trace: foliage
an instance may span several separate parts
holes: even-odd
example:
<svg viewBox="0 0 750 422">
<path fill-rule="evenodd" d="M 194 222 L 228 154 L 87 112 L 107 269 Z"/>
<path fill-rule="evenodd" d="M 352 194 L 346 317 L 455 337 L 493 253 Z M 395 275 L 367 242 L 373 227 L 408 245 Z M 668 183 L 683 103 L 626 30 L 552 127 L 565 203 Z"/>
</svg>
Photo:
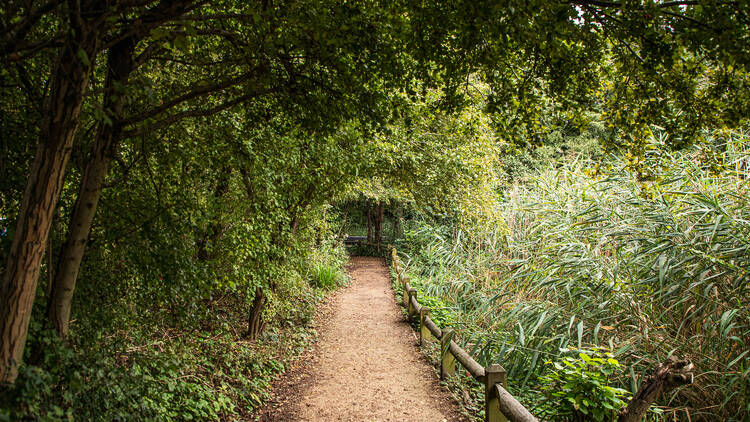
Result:
<svg viewBox="0 0 750 422">
<path fill-rule="evenodd" d="M 316 273 L 315 280 L 317 287 L 324 288 L 329 290 L 337 287 L 341 284 L 342 274 L 338 273 L 337 269 L 329 266 L 321 265 L 316 268 L 315 271 Z"/>
<path fill-rule="evenodd" d="M 320 289 L 329 290 L 335 289 L 349 282 L 350 277 L 344 270 L 344 266 L 348 259 L 348 255 L 344 253 L 344 249 L 340 247 L 333 247 L 330 245 L 327 247 L 322 247 L 316 250 L 316 254 L 322 258 L 316 259 L 318 263 L 312 268 L 311 277 L 312 279 L 311 284 Z"/>
<path fill-rule="evenodd" d="M 130 178 L 149 180 L 144 185 L 126 180 L 128 189 L 105 192 L 100 223 L 93 235 L 94 242 L 85 261 L 75 309 L 71 348 L 55 343 L 52 334 L 42 332 L 44 309 L 36 306 L 26 361 L 19 379 L 3 401 L 2 411 L 13 419 L 38 416 L 56 420 L 70 415 L 77 419 L 147 419 L 172 420 L 219 420 L 247 415 L 266 400 L 270 379 L 315 337 L 309 328 L 315 306 L 323 294 L 312 276 L 318 268 L 327 268 L 341 277 L 346 256 L 342 246 L 332 239 L 331 224 L 319 208 L 311 210 L 291 247 L 284 247 L 284 261 L 268 261 L 273 226 L 261 231 L 262 221 L 237 205 L 245 196 L 235 172 L 227 195 L 215 197 L 215 187 L 222 174 L 211 174 L 212 152 L 184 155 L 171 147 L 143 166 L 130 169 Z M 273 275 L 275 286 L 264 314 L 267 333 L 254 343 L 243 339 L 250 288 L 267 281 Z M 222 236 L 211 238 L 205 259 L 198 259 L 199 243 L 211 227 L 218 227 Z M 185 142 L 183 151 L 206 144 Z M 41 353 L 42 361 L 35 361 L 36 354 Z M 45 285 L 38 292 L 43 299 Z"/>
<path fill-rule="evenodd" d="M 482 96 L 487 89 L 479 86 L 460 112 L 450 113 L 439 110 L 440 104 L 446 101 L 447 94 L 441 90 L 429 90 L 418 96 L 395 96 L 401 108 L 399 120 L 376 135 L 372 149 L 376 174 L 359 183 L 358 190 L 368 192 L 382 200 L 394 199 L 402 202 L 413 203 L 421 210 L 432 209 L 437 212 L 449 210 L 454 206 L 481 195 L 491 184 L 493 177 L 487 170 L 497 161 L 498 141 L 489 115 L 483 111 L 485 104 Z"/>
<path fill-rule="evenodd" d="M 706 412 L 728 415 L 747 397 L 746 186 L 747 150 L 743 135 L 728 129 L 742 127 L 748 117 L 748 5 L 743 2 L 543 1 L 474 2 L 212 1 L 75 2 L 5 1 L 0 11 L 0 262 L 7 268 L 21 259 L 10 253 L 13 240 L 35 254 L 22 278 L 27 307 L 2 320 L 33 318 L 13 335 L 29 342 L 18 383 L 7 391 L 12 417 L 89 418 L 101 402 L 104 418 L 228 419 L 258 404 L 276 360 L 259 358 L 263 343 L 281 345 L 285 330 L 307 326 L 321 291 L 342 284 L 344 254 L 332 202 L 364 198 L 400 208 L 397 221 L 411 220 L 404 242 L 422 294 L 443 323 L 457 324 L 482 360 L 509 359 L 524 385 L 536 376 L 541 356 L 571 343 L 617 343 L 618 358 L 639 372 L 660 357 L 655 344 L 689 354 L 705 369 L 706 391 L 677 393 Z M 46 305 L 51 298 L 65 250 L 87 244 L 80 268 L 75 268 L 69 347 L 51 341 Z M 243 340 L 243 326 L 255 311 L 266 331 L 255 345 Z M 82 238 L 72 239 L 71 230 L 85 225 L 72 219 L 78 205 L 96 212 Z M 46 215 L 28 236 L 15 229 L 16 221 Z M 53 94 L 60 81 L 77 83 L 55 104 Z M 1 301 L 20 303 L 10 292 L 12 280 L 0 286 Z M 43 197 L 30 197 L 34 183 L 54 187 Z M 93 183 L 88 168 L 100 169 L 105 179 Z M 71 129 L 49 132 L 51 119 Z M 32 164 L 37 157 L 50 168 L 38 172 Z M 686 154 L 671 151 L 692 144 L 699 148 Z M 539 178 L 517 184 L 542 166 Z M 604 161 L 604 152 L 624 155 Z M 79 192 L 98 194 L 82 201 Z"/>
<path fill-rule="evenodd" d="M 696 377 L 700 387 L 685 387 L 664 398 L 660 406 L 688 406 L 692 418 L 738 420 L 745 418 L 750 374 L 747 369 L 748 299 L 747 225 L 748 195 L 745 138 L 738 135 L 729 137 L 725 146 L 714 149 L 721 165 L 716 173 L 716 160 L 708 159 L 703 146 L 683 152 L 667 152 L 655 137 L 642 167 L 653 174 L 647 181 L 630 172 L 631 165 L 616 158 L 600 163 L 588 163 L 581 160 L 530 173 L 526 181 L 517 181 L 497 198 L 498 215 L 494 225 L 478 226 L 414 221 L 406 231 L 408 241 L 399 245 L 412 277 L 429 279 L 424 290 L 450 304 L 457 312 L 456 326 L 462 342 L 480 362 L 502 362 L 519 391 L 531 387 L 544 371 L 543 361 L 553 359 L 566 347 L 609 346 L 627 374 L 613 376 L 614 385 L 636 392 L 640 378 L 671 353 L 690 358 L 701 372 Z"/>
<path fill-rule="evenodd" d="M 181 316 L 179 327 L 171 327 L 168 309 L 155 310 L 155 317 L 140 319 L 145 324 L 137 328 L 128 317 L 123 322 L 123 328 L 110 333 L 84 331 L 79 327 L 73 340 L 75 348 L 62 344 L 52 332 L 40 332 L 42 325 L 36 324 L 32 336 L 31 350 L 44 350 L 43 361 L 24 367 L 13 388 L 4 393 L 0 414 L 14 420 L 32 417 L 48 420 L 88 419 L 138 420 L 223 420 L 249 414 L 268 398 L 270 381 L 310 344 L 316 333 L 310 329 L 313 310 L 324 292 L 297 284 L 281 292 L 287 300 L 275 299 L 266 316 L 271 326 L 256 343 L 242 339 L 244 320 L 241 301 L 231 295 L 209 302 L 205 311 Z M 340 261 L 319 261 L 310 267 L 328 266 L 340 274 Z M 188 307 L 197 311 L 202 306 L 193 302 Z M 193 326 L 191 330 L 182 329 L 182 324 Z"/>
<path fill-rule="evenodd" d="M 611 353 L 604 349 L 600 348 L 591 350 L 571 350 L 565 351 L 566 355 L 560 356 L 554 361 L 544 362 L 552 367 L 540 380 L 543 384 L 540 390 L 547 397 L 536 408 L 542 408 L 539 416 L 550 420 L 595 421 L 614 421 L 619 410 L 625 407 L 626 402 L 629 398 L 626 390 L 609 386 L 611 376 L 620 370 L 619 362 L 613 358 Z M 548 405 L 554 403 L 553 407 Z"/>
<path fill-rule="evenodd" d="M 430 309 L 430 318 L 436 323 L 438 327 L 444 327 L 453 326 L 456 321 L 456 313 L 450 303 L 437 296 L 430 295 L 426 289 L 430 282 L 426 282 L 418 277 L 410 278 L 410 285 L 417 290 L 419 303 L 424 306 Z"/>
<path fill-rule="evenodd" d="M 465 0 L 414 7 L 413 18 L 420 26 L 420 36 L 413 41 L 420 54 L 441 65 L 449 93 L 460 98 L 468 75 L 479 72 L 491 88 L 488 104 L 500 133 L 511 141 L 528 139 L 530 135 L 544 135 L 542 120 L 554 110 L 577 117 L 590 109 L 594 98 L 603 107 L 614 130 L 621 135 L 610 140 L 637 143 L 644 138 L 638 130 L 655 123 L 671 132 L 671 145 L 684 146 L 698 139 L 701 128 L 738 127 L 748 117 L 746 95 L 735 101 L 731 92 L 748 92 L 748 4 L 739 2 L 727 3 L 705 0 L 690 2 L 617 1 L 609 2 L 585 1 L 559 2 L 512 0 L 500 5 L 494 2 Z M 422 71 L 431 75 L 431 65 L 423 64 Z"/>
</svg>

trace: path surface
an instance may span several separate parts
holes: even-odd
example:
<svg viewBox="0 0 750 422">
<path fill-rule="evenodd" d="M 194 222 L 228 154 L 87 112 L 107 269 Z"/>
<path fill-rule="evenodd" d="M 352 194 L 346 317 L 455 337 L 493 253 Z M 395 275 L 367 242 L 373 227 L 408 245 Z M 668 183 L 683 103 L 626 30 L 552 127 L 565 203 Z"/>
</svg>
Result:
<svg viewBox="0 0 750 422">
<path fill-rule="evenodd" d="M 432 422 L 464 420 L 457 412 L 447 390 L 438 383 L 435 372 L 421 355 L 415 335 L 405 321 L 397 304 L 390 283 L 388 270 L 383 260 L 378 258 L 356 257 L 351 260 L 350 273 L 353 278 L 353 285 L 342 290 L 333 301 L 327 317 L 320 322 L 321 338 L 308 357 L 302 357 L 299 365 L 288 373 L 274 387 L 274 397 L 260 416 L 260 421 L 419 421 Z"/>
</svg>

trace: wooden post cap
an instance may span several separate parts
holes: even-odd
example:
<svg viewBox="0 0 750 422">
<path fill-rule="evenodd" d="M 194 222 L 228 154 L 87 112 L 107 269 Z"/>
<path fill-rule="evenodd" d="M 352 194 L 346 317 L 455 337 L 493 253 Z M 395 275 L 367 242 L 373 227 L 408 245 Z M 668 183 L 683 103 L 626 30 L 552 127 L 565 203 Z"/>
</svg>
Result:
<svg viewBox="0 0 750 422">
<path fill-rule="evenodd" d="M 500 405 L 495 387 L 496 384 L 505 385 L 507 376 L 506 370 L 499 364 L 492 364 L 485 367 L 485 422 L 507 422 L 507 420 L 500 410 Z"/>
</svg>

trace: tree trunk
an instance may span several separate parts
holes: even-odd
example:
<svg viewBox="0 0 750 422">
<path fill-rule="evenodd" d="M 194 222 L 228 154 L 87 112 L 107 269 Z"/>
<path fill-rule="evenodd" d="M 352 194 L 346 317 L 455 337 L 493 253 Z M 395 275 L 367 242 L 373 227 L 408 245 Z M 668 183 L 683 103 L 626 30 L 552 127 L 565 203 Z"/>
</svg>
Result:
<svg viewBox="0 0 750 422">
<path fill-rule="evenodd" d="M 292 220 L 290 224 L 291 234 L 292 237 L 296 236 L 296 234 L 299 224 L 299 216 L 295 215 Z"/>
<path fill-rule="evenodd" d="M 84 28 L 75 28 L 71 37 L 66 40 L 52 74 L 52 89 L 46 105 L 48 112 L 40 132 L 40 140 L 21 203 L 13 239 L 7 259 L 0 289 L 0 384 L 13 382 L 17 375 L 17 367 L 22 358 L 38 278 L 53 215 L 62 186 L 66 167 L 69 160 L 76 131 L 78 127 L 83 97 L 99 43 L 96 36 Z"/>
<path fill-rule="evenodd" d="M 77 200 L 72 213 L 65 242 L 61 251 L 47 310 L 48 319 L 62 338 L 66 338 L 68 334 L 72 299 L 81 263 L 107 173 L 113 156 L 120 138 L 123 106 L 123 94 L 120 87 L 126 85 L 133 66 L 132 56 L 135 45 L 133 38 L 127 38 L 110 49 L 108 59 L 108 70 L 104 94 L 104 109 L 110 112 L 111 125 L 101 122 L 84 172 Z"/>
<path fill-rule="evenodd" d="M 372 245 L 373 241 L 373 208 L 368 202 L 367 227 L 367 243 Z"/>
<path fill-rule="evenodd" d="M 399 208 L 394 214 L 393 212 L 392 229 L 392 239 L 394 240 L 399 238 L 400 236 L 400 217 L 401 213 Z"/>
<path fill-rule="evenodd" d="M 209 250 L 209 246 L 215 246 L 222 236 L 226 228 L 219 221 L 214 215 L 213 218 L 207 229 L 197 241 L 197 258 L 201 261 L 208 261 L 213 259 L 213 254 Z M 219 178 L 214 189 L 214 201 L 218 203 L 228 193 L 231 174 L 231 168 L 227 165 L 223 165 L 220 170 Z"/>
<path fill-rule="evenodd" d="M 54 281 L 53 264 L 53 253 L 52 255 L 53 248 L 54 228 L 51 228 L 51 232 L 48 236 L 47 243 L 47 271 L 48 283 L 46 289 L 46 297 L 49 299 L 51 296 L 51 292 Z"/>
<path fill-rule="evenodd" d="M 382 202 L 378 202 L 375 209 L 375 242 L 377 245 L 377 249 L 379 253 L 383 234 L 383 229 L 384 211 L 385 207 Z"/>
<path fill-rule="evenodd" d="M 256 287 L 255 297 L 249 314 L 248 325 L 248 330 L 246 334 L 246 338 L 251 341 L 255 341 L 262 330 L 262 314 L 266 304 L 266 297 L 261 287 Z"/>
<path fill-rule="evenodd" d="M 62 338 L 68 337 L 69 323 L 72 300 L 78 273 L 103 187 L 114 153 L 121 139 L 124 119 L 123 110 L 125 93 L 122 88 L 127 85 L 129 77 L 136 67 L 133 56 L 136 44 L 148 33 L 148 29 L 158 26 L 170 17 L 182 15 L 191 2 L 177 2 L 168 0 L 161 2 L 145 14 L 141 20 L 150 24 L 140 28 L 118 42 L 109 49 L 107 64 L 107 74 L 104 89 L 103 108 L 112 122 L 100 122 L 95 141 L 85 168 L 77 200 L 72 213 L 67 235 L 59 259 L 51 294 L 47 306 L 48 319 Z M 94 53 L 89 53 L 87 57 L 92 57 Z"/>
</svg>

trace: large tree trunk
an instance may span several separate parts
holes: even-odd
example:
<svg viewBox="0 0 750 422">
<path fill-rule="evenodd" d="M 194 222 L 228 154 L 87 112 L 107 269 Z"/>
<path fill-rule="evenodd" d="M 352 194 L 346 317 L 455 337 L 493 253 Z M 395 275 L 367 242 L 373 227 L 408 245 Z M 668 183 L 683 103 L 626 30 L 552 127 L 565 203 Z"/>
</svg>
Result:
<svg viewBox="0 0 750 422">
<path fill-rule="evenodd" d="M 255 341 L 261 332 L 263 324 L 262 319 L 262 314 L 266 304 L 266 297 L 261 287 L 257 287 L 256 289 L 254 301 L 249 314 L 248 323 L 248 330 L 245 337 L 251 341 Z"/>
<path fill-rule="evenodd" d="M 112 124 L 100 123 L 94 144 L 84 172 L 77 200 L 72 213 L 65 242 L 61 251 L 48 305 L 47 313 L 49 320 L 62 338 L 68 336 L 72 299 L 81 263 L 107 173 L 113 156 L 120 138 L 123 109 L 123 96 L 122 87 L 127 84 L 128 78 L 133 69 L 133 61 L 132 57 L 135 45 L 134 39 L 130 36 L 109 49 L 107 74 L 104 93 L 104 109 L 108 111 Z"/>
<path fill-rule="evenodd" d="M 0 384 L 13 382 L 17 375 L 17 366 L 22 358 L 38 278 L 53 215 L 62 186 L 66 167 L 70 157 L 74 137 L 79 124 L 80 111 L 89 75 L 99 44 L 95 35 L 80 26 L 74 30 L 63 46 L 52 76 L 51 92 L 47 105 L 48 112 L 40 132 L 40 139 L 22 200 L 10 252 L 7 258 L 0 291 Z"/>
</svg>

